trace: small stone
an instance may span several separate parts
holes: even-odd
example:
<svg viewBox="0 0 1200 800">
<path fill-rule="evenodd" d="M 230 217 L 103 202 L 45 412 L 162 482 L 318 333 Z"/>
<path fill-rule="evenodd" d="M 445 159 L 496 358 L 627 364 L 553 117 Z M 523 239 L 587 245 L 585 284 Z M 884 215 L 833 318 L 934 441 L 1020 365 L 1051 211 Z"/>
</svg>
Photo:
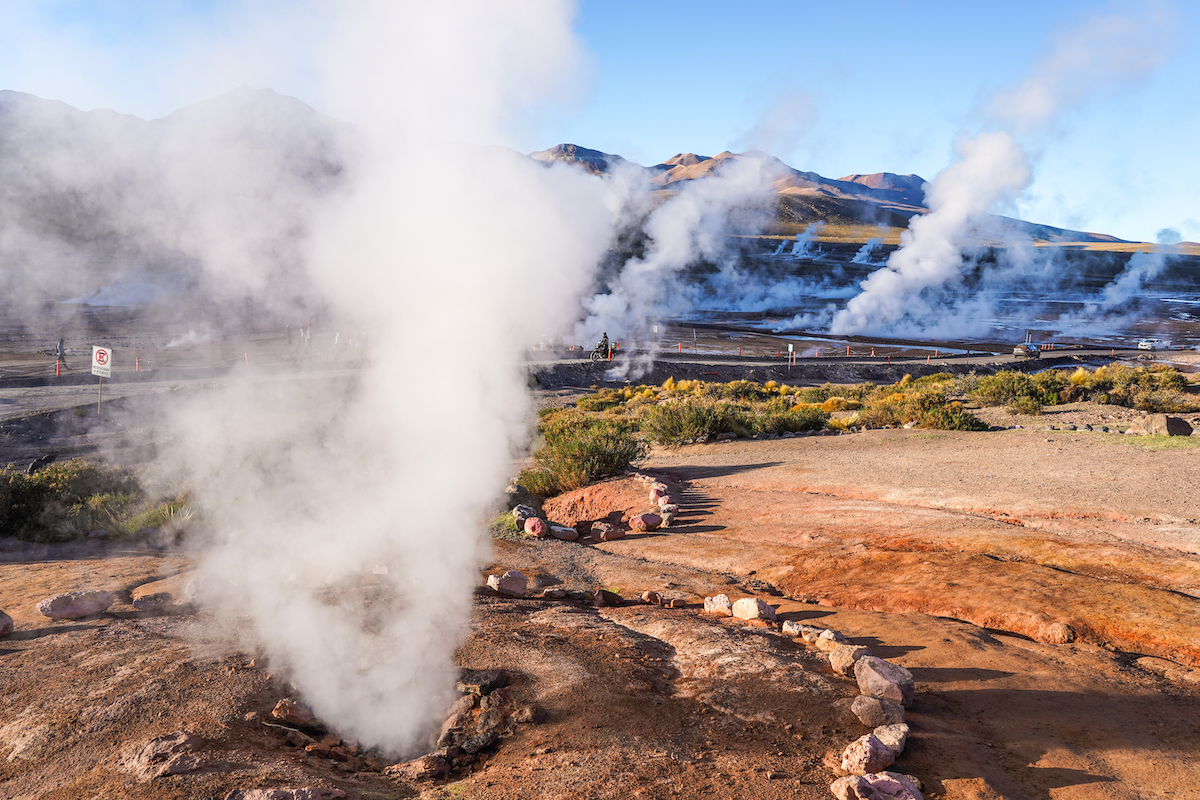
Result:
<svg viewBox="0 0 1200 800">
<path fill-rule="evenodd" d="M 274 718 L 286 723 L 303 727 L 316 728 L 321 727 L 320 723 L 310 709 L 305 705 L 293 699 L 286 698 L 279 701 L 271 713 Z"/>
<path fill-rule="evenodd" d="M 579 538 L 579 534 L 575 528 L 551 524 L 550 527 L 550 535 L 557 539 L 565 541 L 574 542 Z"/>
<path fill-rule="evenodd" d="M 905 713 L 903 707 L 897 703 L 879 698 L 860 695 L 854 699 L 851 705 L 851 712 L 865 725 L 872 728 L 905 722 Z"/>
<path fill-rule="evenodd" d="M 523 574 L 515 570 L 509 570 L 500 575 L 489 575 L 487 585 L 494 590 L 503 595 L 511 597 L 525 597 L 528 581 Z"/>
<path fill-rule="evenodd" d="M 816 638 L 815 643 L 820 651 L 827 652 L 831 651 L 838 646 L 848 644 L 848 639 L 841 632 L 831 629 L 824 629 Z"/>
<path fill-rule="evenodd" d="M 852 742 L 843 752 L 840 765 L 841 769 L 849 773 L 858 775 L 881 772 L 894 762 L 896 754 L 873 734 L 867 734 Z"/>
<path fill-rule="evenodd" d="M 42 615 L 55 620 L 66 619 L 70 620 L 82 618 L 105 611 L 115 602 L 115 595 L 107 591 L 79 591 L 60 594 L 44 599 L 37 604 L 37 609 Z"/>
<path fill-rule="evenodd" d="M 390 777 L 413 781 L 433 780 L 446 776 L 450 771 L 450 763 L 441 755 L 428 754 L 408 762 L 393 765 L 384 769 L 384 774 Z"/>
<path fill-rule="evenodd" d="M 1058 622 L 1045 625 L 1039 630 L 1036 638 L 1041 642 L 1049 644 L 1065 644 L 1075 641 L 1076 637 L 1076 632 L 1073 627 L 1065 623 Z"/>
<path fill-rule="evenodd" d="M 564 599 L 568 593 L 565 589 L 557 587 L 553 587 L 551 588 L 547 588 L 542 591 L 540 596 L 547 599 Z"/>
<path fill-rule="evenodd" d="M 0 611 L 0 638 L 8 635 L 14 631 L 14 621 L 9 615 L 2 611 Z"/>
<path fill-rule="evenodd" d="M 285 736 L 285 740 L 294 747 L 301 748 L 305 748 L 316 741 L 313 738 L 298 730 L 289 729 Z"/>
<path fill-rule="evenodd" d="M 524 504 L 518 504 L 512 510 L 514 521 L 518 528 L 523 530 L 525 523 L 529 518 L 533 518 L 538 516 L 538 512 L 534 507 Z"/>
<path fill-rule="evenodd" d="M 798 637 L 801 635 L 801 624 L 793 620 L 787 620 L 782 623 L 782 632 L 785 636 Z"/>
<path fill-rule="evenodd" d="M 656 514 L 641 514 L 630 518 L 629 523 L 631 528 L 635 530 L 644 532 L 656 530 L 662 524 L 662 517 Z"/>
<path fill-rule="evenodd" d="M 593 523 L 591 530 L 593 538 L 601 542 L 606 542 L 624 538 L 626 534 L 625 530 L 617 526 L 606 523 Z"/>
<path fill-rule="evenodd" d="M 908 725 L 904 723 L 888 724 L 874 728 L 873 734 L 898 757 L 903 751 L 906 745 L 908 735 L 910 730 Z"/>
<path fill-rule="evenodd" d="M 601 589 L 595 592 L 593 604 L 597 607 L 615 607 L 624 604 L 624 599 L 618 594 L 607 590 Z"/>
<path fill-rule="evenodd" d="M 686 602 L 680 598 L 672 598 L 665 603 L 664 607 L 671 609 L 680 609 L 686 607 Z M 1198 675 L 1200 675 L 1200 671 L 1198 671 Z"/>
<path fill-rule="evenodd" d="M 726 595 L 721 594 L 711 597 L 704 598 L 704 613 L 722 616 L 733 616 L 733 603 Z"/>
<path fill-rule="evenodd" d="M 545 521 L 538 517 L 530 517 L 525 522 L 523 528 L 526 535 L 536 538 L 545 538 L 549 533 L 549 526 Z"/>
<path fill-rule="evenodd" d="M 924 800 L 920 790 L 909 777 L 891 772 L 882 772 L 868 775 L 853 775 L 837 779 L 829 786 L 836 800 Z"/>
<path fill-rule="evenodd" d="M 656 485 L 649 490 L 649 502 L 654 505 L 658 505 L 659 498 L 667 496 L 666 488 L 660 485 Z"/>
<path fill-rule="evenodd" d="M 641 596 L 641 602 L 645 604 L 656 605 L 662 605 L 663 601 L 662 597 L 657 591 L 644 591 Z"/>
<path fill-rule="evenodd" d="M 811 644 L 817 641 L 825 630 L 821 628 L 812 626 L 802 625 L 800 627 L 800 634 L 804 641 Z"/>
<path fill-rule="evenodd" d="M 657 504 L 660 510 L 667 506 L 676 506 L 674 499 L 669 495 L 663 495 L 658 498 Z"/>
<path fill-rule="evenodd" d="M 869 648 L 855 645 L 839 645 L 827 653 L 832 668 L 835 673 L 845 676 L 853 676 L 855 662 L 860 658 L 871 655 Z"/>
<path fill-rule="evenodd" d="M 776 619 L 775 609 L 759 598 L 741 598 L 732 604 L 732 616 L 739 619 L 747 620 L 760 619 L 772 621 Z"/>
</svg>

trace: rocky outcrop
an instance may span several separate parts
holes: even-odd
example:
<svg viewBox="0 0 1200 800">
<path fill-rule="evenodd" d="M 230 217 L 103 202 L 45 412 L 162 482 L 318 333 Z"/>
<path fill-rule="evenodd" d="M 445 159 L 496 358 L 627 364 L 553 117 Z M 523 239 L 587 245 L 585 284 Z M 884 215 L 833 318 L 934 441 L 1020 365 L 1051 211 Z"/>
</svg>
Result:
<svg viewBox="0 0 1200 800">
<path fill-rule="evenodd" d="M 1192 426 L 1183 419 L 1165 414 L 1150 414 L 1133 422 L 1127 431 L 1128 434 L 1147 435 L 1176 436 L 1190 436 L 1193 431 Z"/>
<path fill-rule="evenodd" d="M 142 782 L 148 782 L 156 778 L 193 772 L 208 768 L 216 768 L 220 763 L 204 757 L 198 753 L 202 746 L 201 740 L 184 730 L 153 738 L 134 753 L 124 758 L 123 766 Z"/>
</svg>

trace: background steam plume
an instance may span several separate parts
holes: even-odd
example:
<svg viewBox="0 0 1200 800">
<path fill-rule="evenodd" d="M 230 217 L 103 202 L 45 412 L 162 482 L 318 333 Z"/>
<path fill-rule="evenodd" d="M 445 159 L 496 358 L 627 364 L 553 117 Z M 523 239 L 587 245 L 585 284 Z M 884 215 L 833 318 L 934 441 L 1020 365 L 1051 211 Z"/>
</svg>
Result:
<svg viewBox="0 0 1200 800">
<path fill-rule="evenodd" d="M 985 130 L 956 144 L 957 160 L 937 175 L 927 190 L 928 214 L 913 219 L 886 265 L 863 280 L 861 292 L 833 317 L 830 329 L 835 334 L 915 332 L 964 333 L 991 311 L 986 297 L 976 296 L 957 304 L 942 298 L 937 290 L 958 280 L 968 265 L 963 253 L 968 237 L 985 225 L 984 214 L 1017 197 L 1032 181 L 1032 166 L 1021 140 L 1033 144 L 1050 131 L 1064 111 L 1106 87 L 1142 77 L 1164 60 L 1167 20 L 1157 4 L 1149 3 L 1139 16 L 1100 15 L 1059 37 L 1051 53 L 1017 86 L 995 94 L 987 110 L 988 124 Z"/>
<path fill-rule="evenodd" d="M 205 562 L 208 590 L 237 599 L 273 659 L 287 669 L 316 713 L 347 734 L 395 752 L 411 748 L 442 712 L 453 681 L 451 654 L 466 622 L 482 549 L 481 524 L 505 485 L 514 448 L 527 434 L 528 400 L 517 352 L 547 327 L 567 329 L 612 231 L 601 182 L 573 169 L 541 165 L 509 151 L 474 149 L 469 159 L 446 136 L 467 130 L 484 141 L 503 141 L 515 109 L 532 109 L 572 64 L 571 5 L 561 1 L 398 3 L 380 1 L 341 4 L 322 54 L 334 113 L 361 126 L 342 186 L 331 205 L 309 221 L 304 269 L 338 326 L 367 333 L 367 367 L 360 376 L 237 384 L 200 400 L 179 417 L 182 463 L 195 482 L 199 502 L 219 535 Z M 381 563 L 389 567 L 380 593 L 391 601 L 366 609 L 335 591 Z"/>
</svg>

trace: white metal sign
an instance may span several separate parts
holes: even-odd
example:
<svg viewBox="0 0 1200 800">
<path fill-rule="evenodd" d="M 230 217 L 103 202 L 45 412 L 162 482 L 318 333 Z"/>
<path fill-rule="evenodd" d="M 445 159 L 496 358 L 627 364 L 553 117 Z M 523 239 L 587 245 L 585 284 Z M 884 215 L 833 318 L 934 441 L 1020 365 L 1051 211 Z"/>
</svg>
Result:
<svg viewBox="0 0 1200 800">
<path fill-rule="evenodd" d="M 111 378 L 111 364 L 112 352 L 111 348 L 97 347 L 93 346 L 92 370 L 92 374 L 102 377 L 107 377 Z"/>
</svg>

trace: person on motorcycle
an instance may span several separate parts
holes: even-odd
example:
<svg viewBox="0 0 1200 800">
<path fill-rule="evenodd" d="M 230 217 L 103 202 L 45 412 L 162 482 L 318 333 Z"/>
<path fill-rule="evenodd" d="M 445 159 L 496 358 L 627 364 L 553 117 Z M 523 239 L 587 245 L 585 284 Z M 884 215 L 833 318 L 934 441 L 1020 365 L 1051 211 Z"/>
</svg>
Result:
<svg viewBox="0 0 1200 800">
<path fill-rule="evenodd" d="M 601 357 L 605 359 L 611 359 L 611 346 L 606 332 L 604 332 L 600 341 L 596 349 L 601 353 Z"/>
</svg>

